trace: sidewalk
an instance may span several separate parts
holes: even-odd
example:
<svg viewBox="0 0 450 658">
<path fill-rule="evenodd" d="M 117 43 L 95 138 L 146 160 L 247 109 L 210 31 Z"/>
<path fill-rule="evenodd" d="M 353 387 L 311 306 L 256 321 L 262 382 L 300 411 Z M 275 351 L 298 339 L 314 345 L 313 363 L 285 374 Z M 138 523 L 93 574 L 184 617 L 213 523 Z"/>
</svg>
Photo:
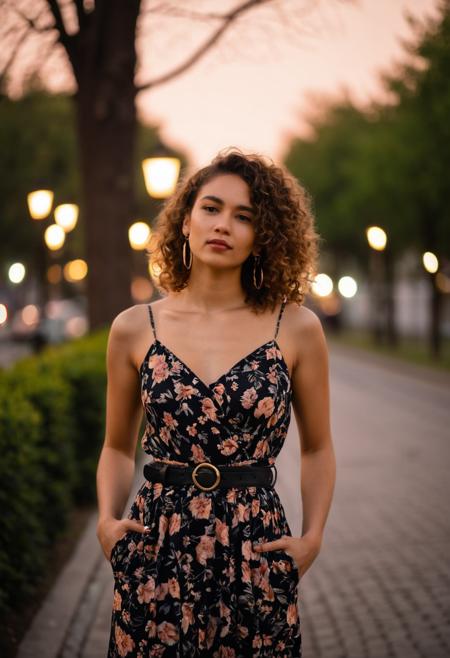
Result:
<svg viewBox="0 0 450 658">
<path fill-rule="evenodd" d="M 300 611 L 303 627 L 303 658 L 447 658 L 450 654 L 450 524 L 448 510 L 450 487 L 448 468 L 450 453 L 450 376 L 391 361 L 333 345 L 330 349 L 332 427 L 338 466 L 336 489 L 321 552 L 300 583 Z M 73 555 L 34 621 L 20 647 L 18 658 L 106 658 L 113 589 L 112 572 L 100 549 L 95 533 L 96 519 L 94 515 Z M 299 535 L 301 526 L 300 471 L 300 449 L 294 413 L 287 439 L 277 461 L 278 477 L 276 488 L 283 502 L 293 535 Z M 138 466 L 130 501 L 143 479 Z"/>
</svg>

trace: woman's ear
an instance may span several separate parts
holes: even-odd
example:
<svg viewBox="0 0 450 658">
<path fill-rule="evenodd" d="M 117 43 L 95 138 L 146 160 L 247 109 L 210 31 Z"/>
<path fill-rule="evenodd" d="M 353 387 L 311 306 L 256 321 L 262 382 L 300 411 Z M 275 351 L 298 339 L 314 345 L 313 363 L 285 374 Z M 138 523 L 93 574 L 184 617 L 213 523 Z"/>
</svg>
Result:
<svg viewBox="0 0 450 658">
<path fill-rule="evenodd" d="M 190 231 L 190 215 L 188 214 L 186 214 L 182 224 L 182 230 L 185 235 L 188 235 Z"/>
</svg>

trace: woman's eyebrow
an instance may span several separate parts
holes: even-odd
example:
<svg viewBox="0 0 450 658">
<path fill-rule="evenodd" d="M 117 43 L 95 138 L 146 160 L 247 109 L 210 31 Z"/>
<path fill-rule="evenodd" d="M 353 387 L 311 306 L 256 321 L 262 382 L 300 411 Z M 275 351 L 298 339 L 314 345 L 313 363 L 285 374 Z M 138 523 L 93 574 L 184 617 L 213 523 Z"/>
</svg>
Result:
<svg viewBox="0 0 450 658">
<path fill-rule="evenodd" d="M 207 195 L 201 198 L 201 200 L 208 199 L 214 201 L 220 205 L 224 205 L 224 201 L 218 197 L 217 197 L 213 195 Z M 240 204 L 242 205 L 237 205 L 236 208 L 241 210 L 245 210 L 253 214 L 255 212 L 253 208 L 245 205 Z"/>
</svg>

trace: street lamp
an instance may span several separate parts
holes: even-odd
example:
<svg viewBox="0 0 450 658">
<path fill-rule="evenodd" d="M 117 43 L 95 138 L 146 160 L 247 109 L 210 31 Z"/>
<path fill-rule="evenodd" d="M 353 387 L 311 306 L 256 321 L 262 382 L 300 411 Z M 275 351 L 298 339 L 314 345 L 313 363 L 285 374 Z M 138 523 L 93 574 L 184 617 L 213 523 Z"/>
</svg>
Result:
<svg viewBox="0 0 450 658">
<path fill-rule="evenodd" d="M 149 195 L 156 199 L 164 199 L 170 197 L 175 190 L 178 181 L 180 170 L 180 159 L 173 154 L 159 139 L 157 143 L 152 151 L 152 155 L 142 161 L 142 167 L 146 189 Z M 156 281 L 159 275 L 158 268 L 150 262 L 148 264 L 148 273 L 153 281 Z M 144 246 L 132 248 L 136 249 L 144 249 L 151 235 L 151 230 L 145 241 Z"/>
<path fill-rule="evenodd" d="M 382 253 L 385 249 L 387 244 L 387 234 L 380 226 L 369 226 L 366 230 L 366 235 L 369 246 L 371 248 L 369 262 L 370 281 L 372 289 L 372 303 L 370 306 L 372 313 L 371 323 L 372 327 L 374 342 L 380 345 L 383 339 L 384 316 L 385 312 L 384 287 L 384 265 Z"/>
<path fill-rule="evenodd" d="M 31 218 L 37 220 L 45 219 L 50 214 L 53 202 L 54 194 L 50 189 L 41 189 L 30 192 L 27 196 L 28 206 Z"/>
<path fill-rule="evenodd" d="M 57 206 L 54 211 L 55 223 L 63 229 L 65 233 L 67 233 L 73 230 L 77 224 L 79 212 L 79 208 L 76 204 L 66 203 Z"/>
</svg>

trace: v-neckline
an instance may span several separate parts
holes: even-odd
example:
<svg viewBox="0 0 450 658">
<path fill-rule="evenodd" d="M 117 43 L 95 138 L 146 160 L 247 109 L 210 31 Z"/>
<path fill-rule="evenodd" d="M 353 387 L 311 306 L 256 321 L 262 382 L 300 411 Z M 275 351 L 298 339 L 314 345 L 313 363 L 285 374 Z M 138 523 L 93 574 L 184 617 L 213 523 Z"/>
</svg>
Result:
<svg viewBox="0 0 450 658">
<path fill-rule="evenodd" d="M 211 393 L 214 387 L 218 385 L 221 381 L 223 379 L 231 374 L 241 363 L 250 358 L 258 352 L 272 343 L 277 348 L 281 355 L 281 359 L 280 360 L 287 373 L 289 380 L 290 378 L 290 372 L 279 345 L 275 337 L 261 344 L 237 361 L 225 372 L 214 381 L 209 384 L 207 383 L 193 371 L 191 367 L 187 365 L 185 361 L 179 357 L 169 348 L 156 337 L 148 349 L 139 369 L 140 374 L 144 365 L 147 361 L 150 353 L 153 347 L 158 344 L 167 352 L 173 356 L 175 360 L 179 361 L 184 368 L 206 389 Z"/>
</svg>

